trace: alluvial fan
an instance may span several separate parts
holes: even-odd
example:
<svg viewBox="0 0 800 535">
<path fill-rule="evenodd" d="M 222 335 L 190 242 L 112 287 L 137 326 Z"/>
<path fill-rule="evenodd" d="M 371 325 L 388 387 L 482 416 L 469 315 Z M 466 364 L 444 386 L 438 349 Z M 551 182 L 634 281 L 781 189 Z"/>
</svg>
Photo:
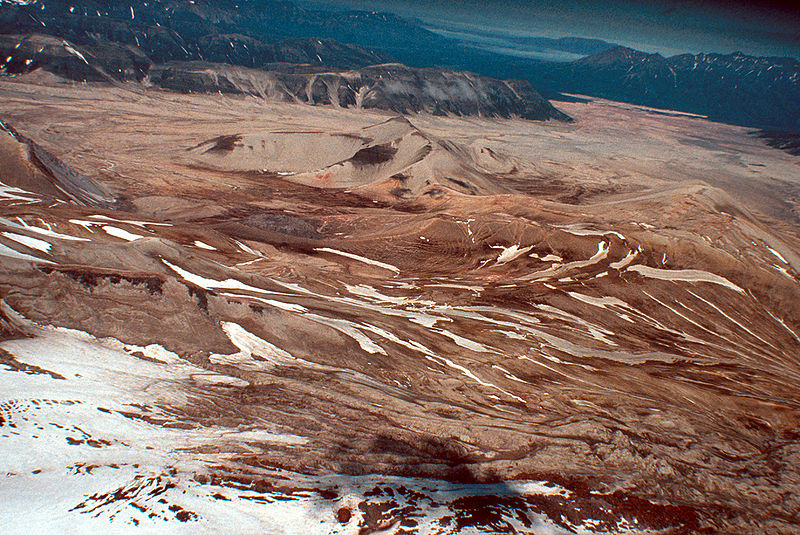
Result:
<svg viewBox="0 0 800 535">
<path fill-rule="evenodd" d="M 7 124 L 0 133 L 0 467 L 0 516 L 7 532 L 48 531 L 218 533 L 791 533 L 799 529 L 800 440 L 800 254 L 797 218 L 795 198 L 797 159 L 734 127 L 599 102 L 564 104 L 575 124 L 421 116 L 405 119 L 375 113 L 260 102 L 240 97 L 154 93 L 132 97 L 125 89 L 31 85 L 24 79 L 0 84 Z"/>
</svg>

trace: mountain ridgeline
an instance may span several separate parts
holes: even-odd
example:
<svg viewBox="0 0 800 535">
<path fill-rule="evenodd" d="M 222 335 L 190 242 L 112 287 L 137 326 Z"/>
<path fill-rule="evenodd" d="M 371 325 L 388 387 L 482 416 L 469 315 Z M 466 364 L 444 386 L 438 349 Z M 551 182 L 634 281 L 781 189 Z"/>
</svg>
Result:
<svg viewBox="0 0 800 535">
<path fill-rule="evenodd" d="M 400 18 L 368 14 L 337 15 L 304 10 L 285 2 L 257 1 L 233 2 L 183 1 L 115 2 L 44 0 L 22 5 L 0 3 L 0 54 L 7 59 L 0 65 L 1 72 L 20 74 L 41 68 L 69 80 L 145 83 L 176 91 L 241 93 L 302 103 L 386 109 L 400 113 L 426 112 L 441 115 L 517 116 L 532 120 L 571 120 L 542 97 L 527 80 L 504 81 L 440 68 L 414 68 L 393 62 L 392 54 L 363 46 L 374 42 L 399 43 L 406 38 L 414 43 L 414 29 L 435 40 L 447 40 Z M 373 41 L 355 39 L 360 27 L 372 27 Z"/>
<path fill-rule="evenodd" d="M 617 47 L 570 63 L 551 67 L 541 79 L 550 89 L 575 93 L 581 93 L 613 100 L 707 115 L 710 119 L 741 125 L 800 131 L 800 62 L 791 58 L 769 58 L 748 56 L 739 52 L 731 54 L 683 54 L 666 58 L 658 54 L 649 54 L 624 47 Z"/>
<path fill-rule="evenodd" d="M 776 131 L 782 136 L 800 132 L 800 64 L 796 59 L 757 57 L 741 54 L 684 54 L 671 57 L 645 53 L 603 41 L 579 38 L 552 39 L 492 34 L 489 30 L 458 31 L 428 26 L 387 13 L 359 11 L 323 11 L 274 0 L 194 0 L 125 0 L 118 2 L 91 0 L 37 0 L 30 2 L 0 2 L 0 66 L 0 72 L 23 73 L 40 67 L 70 79 L 143 81 L 158 85 L 164 81 L 172 90 L 242 91 L 242 83 L 229 83 L 232 71 L 219 65 L 229 65 L 273 73 L 266 78 L 278 80 L 278 96 L 315 104 L 355 101 L 358 90 L 373 83 L 339 84 L 346 95 L 326 95 L 329 86 L 315 78 L 316 73 L 348 73 L 343 78 L 369 79 L 373 76 L 363 68 L 384 64 L 403 63 L 403 86 L 409 88 L 396 103 L 383 94 L 369 100 L 398 112 L 420 111 L 456 114 L 519 115 L 529 119 L 565 119 L 564 115 L 538 95 L 563 100 L 562 93 L 577 93 L 619 101 L 704 115 L 715 121 Z M 468 71 L 480 75 L 496 98 L 484 105 L 464 104 L 463 87 L 479 77 L 454 76 L 445 72 Z M 486 93 L 479 86 L 469 89 L 474 97 Z M 511 92 L 502 80 L 517 79 Z M 198 76 L 198 62 L 203 62 L 205 75 Z M 64 50 L 64 41 L 81 56 Z M 179 87 L 179 80 L 187 80 L 187 87 Z"/>
</svg>

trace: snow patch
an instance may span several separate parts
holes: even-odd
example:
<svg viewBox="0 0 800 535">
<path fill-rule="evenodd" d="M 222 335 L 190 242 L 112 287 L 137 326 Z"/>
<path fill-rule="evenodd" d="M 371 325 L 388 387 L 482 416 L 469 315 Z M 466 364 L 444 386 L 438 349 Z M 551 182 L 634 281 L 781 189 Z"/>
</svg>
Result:
<svg viewBox="0 0 800 535">
<path fill-rule="evenodd" d="M 110 226 L 102 226 L 103 230 L 108 234 L 115 237 L 122 239 L 126 241 L 134 241 L 138 239 L 144 238 L 145 236 L 134 234 L 119 228 Z"/>
<path fill-rule="evenodd" d="M 53 238 L 72 241 L 92 241 L 86 238 L 82 238 L 55 232 L 50 228 L 46 229 L 36 226 L 27 224 L 24 220 L 18 218 L 21 224 L 15 223 L 7 219 L 0 217 L 0 223 L 10 228 L 17 230 L 22 230 L 31 232 Z"/>
<path fill-rule="evenodd" d="M 49 242 L 35 238 L 30 237 L 9 232 L 2 232 L 2 235 L 29 248 L 38 250 L 47 253 L 49 253 L 52 246 Z"/>
<path fill-rule="evenodd" d="M 63 41 L 62 43 L 65 49 L 68 52 L 76 56 L 80 59 L 86 64 L 89 65 L 88 61 L 82 53 L 71 46 L 67 41 Z"/>
<path fill-rule="evenodd" d="M 12 258 L 34 262 L 41 263 L 53 264 L 54 262 L 47 260 L 41 259 L 37 257 L 20 252 L 5 245 L 0 244 L 0 256 L 4 256 Z"/>
<path fill-rule="evenodd" d="M 496 262 L 498 265 L 507 263 L 512 261 L 528 252 L 533 249 L 533 246 L 523 247 L 522 248 L 517 244 L 508 247 L 503 249 L 502 253 L 498 257 Z"/>
<path fill-rule="evenodd" d="M 338 255 L 362 262 L 367 264 L 376 266 L 393 272 L 397 274 L 400 274 L 400 269 L 395 266 L 351 253 L 346 252 L 326 247 L 321 248 L 315 248 L 314 251 L 325 252 Z"/>
<path fill-rule="evenodd" d="M 92 219 L 122 223 L 143 227 L 150 225 L 151 226 L 156 226 L 169 227 L 173 225 L 166 223 L 149 222 L 145 221 L 127 220 L 118 219 L 103 215 L 90 215 L 89 218 Z"/>
<path fill-rule="evenodd" d="M 0 198 L 8 200 L 15 200 L 27 202 L 37 202 L 39 196 L 20 188 L 6 185 L 0 181 Z"/>
<path fill-rule="evenodd" d="M 216 248 L 203 242 L 199 240 L 194 240 L 194 245 L 199 248 L 207 250 L 213 250 L 213 251 L 217 250 Z"/>
<path fill-rule="evenodd" d="M 742 294 L 747 293 L 742 289 L 725 278 L 715 274 L 698 270 L 670 270 L 662 269 L 641 265 L 636 265 L 628 268 L 628 271 L 634 271 L 645 277 L 670 281 L 697 282 L 706 282 L 723 286 Z"/>
</svg>

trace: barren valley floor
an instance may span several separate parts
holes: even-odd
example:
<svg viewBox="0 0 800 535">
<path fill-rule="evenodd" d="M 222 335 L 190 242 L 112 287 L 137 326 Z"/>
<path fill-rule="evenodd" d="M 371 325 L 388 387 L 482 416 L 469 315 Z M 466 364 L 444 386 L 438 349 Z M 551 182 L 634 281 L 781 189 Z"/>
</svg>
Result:
<svg viewBox="0 0 800 535">
<path fill-rule="evenodd" d="M 609 102 L 557 103 L 575 123 L 419 115 L 402 118 L 388 113 L 270 102 L 248 97 L 178 94 L 137 87 L 63 84 L 33 74 L 0 83 L 0 306 L 0 517 L 7 533 L 24 533 L 32 523 L 52 530 L 214 533 L 793 533 L 799 529 L 800 443 L 800 158 L 771 147 L 746 129 Z"/>
</svg>

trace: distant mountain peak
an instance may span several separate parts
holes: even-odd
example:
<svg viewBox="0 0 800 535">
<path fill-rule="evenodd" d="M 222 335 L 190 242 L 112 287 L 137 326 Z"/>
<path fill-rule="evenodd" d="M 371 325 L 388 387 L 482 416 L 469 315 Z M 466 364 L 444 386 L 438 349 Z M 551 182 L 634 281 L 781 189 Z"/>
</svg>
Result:
<svg viewBox="0 0 800 535">
<path fill-rule="evenodd" d="M 681 54 L 665 58 L 658 54 L 650 54 L 625 47 L 619 46 L 576 61 L 565 67 L 558 82 L 561 91 L 583 94 L 636 104 L 703 115 L 718 121 L 753 127 L 786 130 L 794 132 L 800 131 L 800 62 L 792 58 L 776 58 L 751 56 L 739 51 L 727 54 L 715 53 Z"/>
<path fill-rule="evenodd" d="M 632 63 L 653 60 L 662 60 L 665 58 L 657 53 L 651 54 L 624 46 L 620 45 L 576 61 L 576 63 L 603 65 L 608 65 L 624 63 Z"/>
</svg>

